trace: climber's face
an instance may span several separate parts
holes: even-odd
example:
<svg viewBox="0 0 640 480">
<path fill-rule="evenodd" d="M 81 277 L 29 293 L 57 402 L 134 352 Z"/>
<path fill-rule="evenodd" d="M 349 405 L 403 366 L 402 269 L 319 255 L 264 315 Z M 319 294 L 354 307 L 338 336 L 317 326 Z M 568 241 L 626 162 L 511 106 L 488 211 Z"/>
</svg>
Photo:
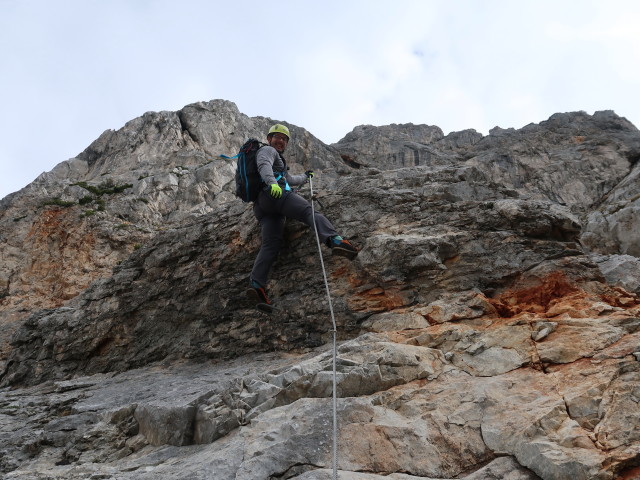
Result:
<svg viewBox="0 0 640 480">
<path fill-rule="evenodd" d="M 273 133 L 268 139 L 269 145 L 276 149 L 279 153 L 283 153 L 285 150 L 289 140 L 287 136 L 283 134 L 279 133 Z"/>
</svg>

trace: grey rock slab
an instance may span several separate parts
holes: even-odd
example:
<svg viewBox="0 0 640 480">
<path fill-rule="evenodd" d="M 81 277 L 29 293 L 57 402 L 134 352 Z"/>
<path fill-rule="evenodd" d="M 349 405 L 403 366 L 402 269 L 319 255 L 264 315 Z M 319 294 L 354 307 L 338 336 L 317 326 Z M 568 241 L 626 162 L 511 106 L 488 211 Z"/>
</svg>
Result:
<svg viewBox="0 0 640 480">
<path fill-rule="evenodd" d="M 593 257 L 608 283 L 619 286 L 630 292 L 640 294 L 640 257 L 629 255 L 613 255 L 597 255 Z"/>
</svg>

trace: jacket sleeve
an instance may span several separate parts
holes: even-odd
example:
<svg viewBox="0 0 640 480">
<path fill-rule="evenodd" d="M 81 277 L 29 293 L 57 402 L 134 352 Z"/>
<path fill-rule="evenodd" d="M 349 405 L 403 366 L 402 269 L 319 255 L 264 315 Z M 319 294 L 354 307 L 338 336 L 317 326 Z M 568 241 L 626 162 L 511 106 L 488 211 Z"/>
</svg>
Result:
<svg viewBox="0 0 640 480">
<path fill-rule="evenodd" d="M 289 185 L 295 186 L 304 184 L 307 180 L 307 178 L 305 174 L 292 175 L 287 173 L 286 178 Z"/>
<path fill-rule="evenodd" d="M 268 185 L 277 183 L 273 171 L 273 165 L 278 155 L 277 151 L 272 147 L 266 146 L 259 149 L 256 155 L 256 163 L 258 171 L 263 181 Z"/>
</svg>

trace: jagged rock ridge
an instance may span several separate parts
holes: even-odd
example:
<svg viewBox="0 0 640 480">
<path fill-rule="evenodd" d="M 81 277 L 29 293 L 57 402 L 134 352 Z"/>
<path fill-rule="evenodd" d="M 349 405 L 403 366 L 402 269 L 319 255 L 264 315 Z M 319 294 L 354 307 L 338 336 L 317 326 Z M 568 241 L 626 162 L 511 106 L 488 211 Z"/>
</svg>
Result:
<svg viewBox="0 0 640 480">
<path fill-rule="evenodd" d="M 318 206 L 363 249 L 355 263 L 327 257 L 341 343 L 338 362 L 340 479 L 399 478 L 631 478 L 640 458 L 638 435 L 639 284 L 637 271 L 639 131 L 612 111 L 553 115 L 548 121 L 518 129 L 494 129 L 486 138 L 472 130 L 444 135 L 438 127 L 403 125 L 357 127 L 338 143 L 327 147 L 303 129 L 289 124 L 295 138 L 289 156 L 298 171 L 315 168 Z M 1 202 L 3 315 L 1 408 L 3 445 L 0 466 L 9 478 L 290 478 L 311 479 L 330 478 L 330 327 L 312 231 L 298 224 L 287 225 L 287 245 L 275 269 L 271 289 L 282 310 L 269 318 L 238 301 L 259 242 L 251 210 L 231 195 L 233 164 L 215 156 L 234 152 L 247 136 L 261 136 L 272 120 L 244 116 L 228 101 L 191 104 L 179 112 L 148 113 L 117 131 L 107 131 L 79 156 L 64 163 Z"/>
</svg>

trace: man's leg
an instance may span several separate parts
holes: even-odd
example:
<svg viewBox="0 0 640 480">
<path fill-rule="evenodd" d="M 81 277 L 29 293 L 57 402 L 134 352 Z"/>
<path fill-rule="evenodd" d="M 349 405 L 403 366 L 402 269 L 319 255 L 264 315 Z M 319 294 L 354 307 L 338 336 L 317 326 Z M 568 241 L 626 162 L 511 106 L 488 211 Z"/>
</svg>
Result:
<svg viewBox="0 0 640 480">
<path fill-rule="evenodd" d="M 284 216 L 278 215 L 265 215 L 260 219 L 262 238 L 261 247 L 255 261 L 251 274 L 251 280 L 257 282 L 263 289 L 267 284 L 270 270 L 278 255 L 282 246 L 283 240 L 283 233 L 285 220 Z"/>
<path fill-rule="evenodd" d="M 320 240 L 332 249 L 332 254 L 346 257 L 352 259 L 356 257 L 358 253 L 358 249 L 352 245 L 349 241 L 342 238 L 337 232 L 329 220 L 323 215 L 318 212 L 312 212 L 311 204 L 302 197 L 296 194 L 289 194 L 283 201 L 281 213 L 287 217 L 301 221 L 311 227 L 313 227 L 314 218 Z M 315 217 L 311 214 L 315 213 Z"/>
<path fill-rule="evenodd" d="M 294 219 L 302 222 L 313 228 L 313 222 L 314 218 L 312 214 L 312 208 L 309 202 L 299 195 L 291 193 L 283 201 L 281 213 L 288 218 Z M 321 242 L 325 243 L 327 239 L 339 235 L 329 220 L 322 214 L 315 212 L 315 222 Z"/>
</svg>

